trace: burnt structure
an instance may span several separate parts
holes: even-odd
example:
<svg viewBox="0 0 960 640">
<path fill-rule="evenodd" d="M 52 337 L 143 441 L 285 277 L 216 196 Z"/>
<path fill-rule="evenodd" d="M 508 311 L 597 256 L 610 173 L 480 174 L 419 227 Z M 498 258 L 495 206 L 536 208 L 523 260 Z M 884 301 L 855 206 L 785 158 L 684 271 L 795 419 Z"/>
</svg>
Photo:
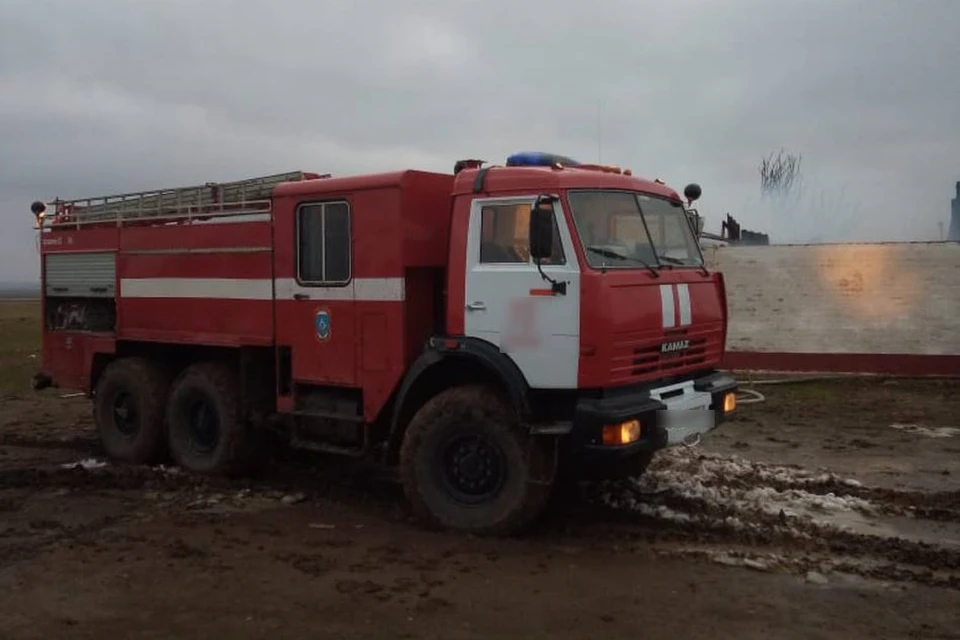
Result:
<svg viewBox="0 0 960 640">
<path fill-rule="evenodd" d="M 740 224 L 728 213 L 722 224 L 721 234 L 721 238 L 732 244 L 745 245 L 769 245 L 770 243 L 768 234 L 747 230 L 742 230 Z"/>
<path fill-rule="evenodd" d="M 947 240 L 960 242 L 960 180 L 956 184 L 956 197 L 951 200 L 951 217 L 947 236 Z"/>
</svg>

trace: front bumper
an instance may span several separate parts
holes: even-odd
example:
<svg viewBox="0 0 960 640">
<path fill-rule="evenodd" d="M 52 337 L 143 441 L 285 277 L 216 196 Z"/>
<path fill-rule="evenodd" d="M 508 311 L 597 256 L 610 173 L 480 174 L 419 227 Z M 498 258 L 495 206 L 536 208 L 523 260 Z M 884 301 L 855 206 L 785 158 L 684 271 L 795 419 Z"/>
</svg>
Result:
<svg viewBox="0 0 960 640">
<path fill-rule="evenodd" d="M 576 475 L 588 477 L 612 477 L 623 476 L 642 471 L 655 451 L 682 444 L 696 444 L 702 435 L 714 429 L 732 414 L 724 412 L 724 396 L 738 390 L 738 383 L 728 374 L 718 372 L 692 380 L 601 399 L 582 399 L 578 401 L 571 430 L 564 442 L 565 467 Z M 615 425 L 630 420 L 639 420 L 641 427 L 639 440 L 623 445 L 604 445 L 603 440 L 604 425 Z"/>
</svg>

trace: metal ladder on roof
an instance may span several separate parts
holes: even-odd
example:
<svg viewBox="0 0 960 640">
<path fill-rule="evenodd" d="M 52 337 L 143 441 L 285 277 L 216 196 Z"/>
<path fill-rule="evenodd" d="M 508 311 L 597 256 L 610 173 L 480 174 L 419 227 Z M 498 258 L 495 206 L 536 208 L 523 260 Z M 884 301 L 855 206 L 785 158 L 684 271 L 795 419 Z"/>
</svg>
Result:
<svg viewBox="0 0 960 640">
<path fill-rule="evenodd" d="M 69 200 L 56 199 L 51 204 L 52 212 L 45 215 L 50 227 L 67 226 L 79 227 L 92 224 L 115 223 L 118 227 L 126 222 L 158 223 L 171 222 L 183 223 L 219 217 L 241 216 L 272 213 L 272 193 L 278 184 L 330 177 L 329 174 L 318 174 L 301 171 L 292 171 L 236 181 L 219 183 L 211 182 L 195 186 L 153 190 Z"/>
</svg>

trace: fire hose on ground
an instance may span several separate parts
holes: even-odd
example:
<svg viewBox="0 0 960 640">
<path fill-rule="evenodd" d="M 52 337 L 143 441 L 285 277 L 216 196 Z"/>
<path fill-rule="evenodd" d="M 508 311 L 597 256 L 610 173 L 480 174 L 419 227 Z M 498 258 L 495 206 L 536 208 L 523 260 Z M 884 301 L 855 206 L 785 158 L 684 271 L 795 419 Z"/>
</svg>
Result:
<svg viewBox="0 0 960 640">
<path fill-rule="evenodd" d="M 740 389 L 737 396 L 737 404 L 753 404 L 767 401 L 765 395 L 751 387 L 766 385 L 775 385 L 796 384 L 834 380 L 843 378 L 846 376 L 838 375 L 816 376 L 785 378 L 768 379 L 764 380 L 751 380 L 748 374 L 748 379 Z"/>
</svg>

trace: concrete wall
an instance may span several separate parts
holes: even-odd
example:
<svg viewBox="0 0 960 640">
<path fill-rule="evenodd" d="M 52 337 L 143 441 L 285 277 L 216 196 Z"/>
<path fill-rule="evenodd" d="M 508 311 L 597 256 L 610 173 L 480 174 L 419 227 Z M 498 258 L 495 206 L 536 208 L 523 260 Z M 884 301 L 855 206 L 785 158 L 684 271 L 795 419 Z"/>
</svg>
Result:
<svg viewBox="0 0 960 640">
<path fill-rule="evenodd" d="M 955 357 L 950 366 L 960 367 L 960 243 L 884 243 L 745 247 L 712 247 L 704 250 L 709 266 L 723 271 L 727 282 L 730 323 L 727 347 L 732 353 L 799 354 L 870 354 Z M 790 365 L 781 368 L 795 370 L 809 368 Z M 852 369 L 871 368 L 865 364 Z M 840 364 L 825 369 L 835 370 Z"/>
</svg>

